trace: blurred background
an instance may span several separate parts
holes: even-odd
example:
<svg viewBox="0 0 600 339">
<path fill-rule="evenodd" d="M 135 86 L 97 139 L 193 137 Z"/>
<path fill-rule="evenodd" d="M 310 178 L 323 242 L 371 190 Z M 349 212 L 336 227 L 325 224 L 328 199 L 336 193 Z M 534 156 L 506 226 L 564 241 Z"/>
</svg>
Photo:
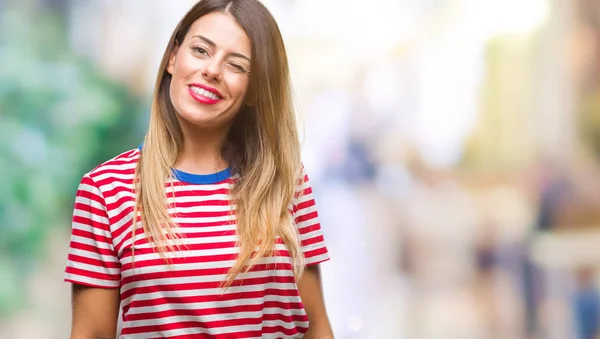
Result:
<svg viewBox="0 0 600 339">
<path fill-rule="evenodd" d="M 600 0 L 378 0 L 264 0 L 279 23 L 285 39 L 302 127 L 304 162 L 312 178 L 325 235 L 333 259 L 322 266 L 327 305 L 337 338 L 482 339 L 597 338 L 600 315 L 600 34 Z M 70 324 L 70 286 L 63 282 L 75 189 L 82 175 L 100 163 L 140 144 L 147 125 L 150 99 L 160 58 L 174 26 L 195 1 L 0 0 L 0 338 L 67 338 Z"/>
</svg>

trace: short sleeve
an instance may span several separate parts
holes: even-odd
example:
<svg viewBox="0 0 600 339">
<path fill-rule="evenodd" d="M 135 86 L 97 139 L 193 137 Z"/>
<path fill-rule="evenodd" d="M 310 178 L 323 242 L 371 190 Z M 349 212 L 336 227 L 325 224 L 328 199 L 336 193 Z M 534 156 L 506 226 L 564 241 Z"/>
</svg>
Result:
<svg viewBox="0 0 600 339">
<path fill-rule="evenodd" d="M 316 206 L 311 184 L 308 175 L 303 167 L 301 176 L 298 180 L 296 194 L 293 201 L 293 214 L 296 225 L 298 229 L 301 246 L 305 261 L 306 266 L 314 265 L 326 261 L 330 259 L 319 220 L 318 212 Z"/>
<path fill-rule="evenodd" d="M 72 223 L 71 238 L 64 280 L 72 283 L 104 288 L 120 288 L 120 263 L 113 247 L 110 225 L 105 202 L 102 193 L 88 173 L 81 181 L 76 194 Z"/>
</svg>

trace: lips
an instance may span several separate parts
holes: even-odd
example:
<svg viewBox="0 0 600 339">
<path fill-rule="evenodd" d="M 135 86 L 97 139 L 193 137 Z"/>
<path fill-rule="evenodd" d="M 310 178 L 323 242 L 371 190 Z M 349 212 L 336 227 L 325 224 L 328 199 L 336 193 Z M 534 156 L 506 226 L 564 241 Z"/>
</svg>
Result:
<svg viewBox="0 0 600 339">
<path fill-rule="evenodd" d="M 204 104 L 214 104 L 220 102 L 223 98 L 219 91 L 211 87 L 205 85 L 199 84 L 189 84 L 189 89 L 190 95 L 197 101 Z"/>
<path fill-rule="evenodd" d="M 189 87 L 195 91 L 195 92 L 210 95 L 213 99 L 217 100 L 223 98 L 222 94 L 216 89 L 202 84 L 194 83 L 195 84 L 190 84 Z"/>
</svg>

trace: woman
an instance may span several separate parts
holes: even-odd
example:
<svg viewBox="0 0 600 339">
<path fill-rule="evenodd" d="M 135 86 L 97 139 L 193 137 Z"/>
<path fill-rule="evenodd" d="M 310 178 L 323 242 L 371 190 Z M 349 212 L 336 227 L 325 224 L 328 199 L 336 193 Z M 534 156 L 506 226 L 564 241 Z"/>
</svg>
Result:
<svg viewBox="0 0 600 339">
<path fill-rule="evenodd" d="M 121 338 L 333 338 L 322 295 L 318 264 L 329 259 L 319 224 L 309 181 L 302 166 L 290 90 L 287 58 L 279 29 L 267 9 L 256 0 L 201 0 L 185 15 L 174 31 L 161 62 L 153 98 L 149 128 L 142 147 L 121 154 L 97 167 L 83 177 L 76 196 L 71 242 L 65 280 L 73 284 L 73 317 L 71 338 L 115 338 L 120 304 L 123 312 Z"/>
</svg>

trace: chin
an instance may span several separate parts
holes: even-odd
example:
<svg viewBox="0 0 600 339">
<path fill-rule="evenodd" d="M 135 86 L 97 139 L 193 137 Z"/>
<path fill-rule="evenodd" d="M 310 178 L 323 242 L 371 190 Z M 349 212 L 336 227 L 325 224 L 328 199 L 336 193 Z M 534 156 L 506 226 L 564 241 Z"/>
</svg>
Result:
<svg viewBox="0 0 600 339">
<path fill-rule="evenodd" d="M 217 129 L 221 128 L 226 125 L 230 119 L 223 119 L 223 117 L 218 114 L 210 114 L 206 112 L 196 111 L 192 112 L 188 112 L 181 114 L 179 114 L 180 122 L 197 128 L 208 129 Z"/>
</svg>

